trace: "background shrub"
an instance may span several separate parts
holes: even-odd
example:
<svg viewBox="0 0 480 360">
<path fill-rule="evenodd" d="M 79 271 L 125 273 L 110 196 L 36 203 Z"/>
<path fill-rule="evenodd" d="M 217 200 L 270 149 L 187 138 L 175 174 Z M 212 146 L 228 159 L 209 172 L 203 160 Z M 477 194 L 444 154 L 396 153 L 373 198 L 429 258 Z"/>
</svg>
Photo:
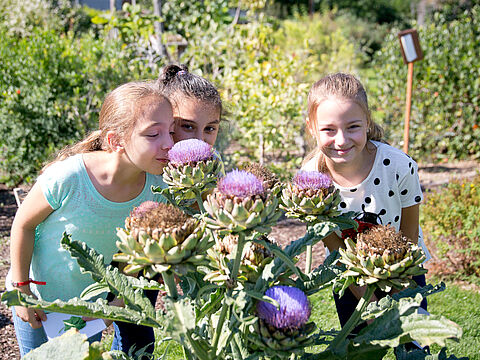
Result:
<svg viewBox="0 0 480 360">
<path fill-rule="evenodd" d="M 480 56 L 480 5 L 475 7 L 449 23 L 441 13 L 436 13 L 433 20 L 424 27 L 419 27 L 419 34 L 425 58 L 414 65 L 414 85 L 412 102 L 410 150 L 413 156 L 427 160 L 480 158 L 480 126 L 478 118 L 480 113 L 480 68 L 477 61 Z M 377 54 L 374 66 L 378 78 L 377 86 L 371 93 L 371 99 L 376 102 L 377 117 L 388 131 L 388 138 L 394 145 L 401 147 L 403 140 L 404 115 L 407 68 L 401 59 L 397 34 L 399 29 L 394 29 L 386 39 L 384 47 Z"/>
<path fill-rule="evenodd" d="M 98 127 L 98 113 L 105 94 L 118 85 L 139 76 L 152 77 L 147 70 L 128 63 L 128 55 L 121 48 L 118 43 L 95 39 L 94 35 L 86 35 L 81 38 L 76 38 L 70 33 L 59 37 L 54 31 L 36 28 L 31 35 L 21 38 L 9 35 L 4 29 L 0 29 L 0 112 L 0 153 L 2 176 L 2 183 L 15 184 L 21 181 L 31 181 L 44 162 L 57 150 L 68 144 L 81 138 L 89 131 Z"/>
<path fill-rule="evenodd" d="M 425 203 L 422 207 L 421 217 L 420 221 L 428 243 L 432 244 L 442 261 L 442 273 L 451 277 L 472 281 L 479 284 L 480 268 L 480 226 L 478 214 L 480 213 L 480 174 L 471 181 L 454 181 L 445 188 L 437 192 L 428 192 Z"/>
</svg>

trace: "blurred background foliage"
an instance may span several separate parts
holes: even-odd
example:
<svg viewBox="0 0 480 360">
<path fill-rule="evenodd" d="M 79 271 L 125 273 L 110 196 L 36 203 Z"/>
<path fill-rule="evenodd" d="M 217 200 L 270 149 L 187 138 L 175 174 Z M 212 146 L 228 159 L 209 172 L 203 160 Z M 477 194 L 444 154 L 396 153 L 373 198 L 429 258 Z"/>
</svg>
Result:
<svg viewBox="0 0 480 360">
<path fill-rule="evenodd" d="M 3 0 L 0 5 L 0 182 L 10 185 L 33 181 L 39 169 L 60 148 L 78 140 L 97 126 L 99 108 L 106 93 L 122 83 L 137 79 L 155 79 L 164 65 L 170 62 L 186 63 L 192 71 L 208 78 L 219 88 L 227 109 L 218 145 L 230 167 L 251 160 L 266 163 L 284 179 L 291 176 L 312 144 L 304 128 L 307 92 L 312 83 L 328 73 L 339 71 L 355 73 L 367 87 L 375 119 L 387 129 L 387 141 L 398 147 L 402 146 L 407 66 L 402 63 L 397 33 L 412 26 L 418 29 L 425 59 L 415 64 L 411 127 L 410 154 L 420 161 L 439 161 L 447 159 L 480 159 L 479 91 L 480 87 L 480 33 L 479 22 L 480 0 L 360 0 L 255 0 L 151 1 L 143 0 L 124 2 L 122 10 L 102 11 L 76 5 L 82 1 L 56 0 Z M 155 14 L 154 2 L 163 6 Z"/>
</svg>

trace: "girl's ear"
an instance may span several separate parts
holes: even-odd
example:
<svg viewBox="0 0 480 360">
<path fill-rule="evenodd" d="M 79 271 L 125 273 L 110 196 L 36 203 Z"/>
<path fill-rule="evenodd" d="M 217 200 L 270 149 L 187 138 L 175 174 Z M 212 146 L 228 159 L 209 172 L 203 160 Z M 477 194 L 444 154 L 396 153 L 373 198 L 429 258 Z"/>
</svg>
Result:
<svg viewBox="0 0 480 360">
<path fill-rule="evenodd" d="M 118 134 L 113 131 L 108 131 L 106 135 L 107 144 L 110 151 L 115 152 L 122 152 L 124 149 L 124 147 L 118 136 Z"/>
</svg>

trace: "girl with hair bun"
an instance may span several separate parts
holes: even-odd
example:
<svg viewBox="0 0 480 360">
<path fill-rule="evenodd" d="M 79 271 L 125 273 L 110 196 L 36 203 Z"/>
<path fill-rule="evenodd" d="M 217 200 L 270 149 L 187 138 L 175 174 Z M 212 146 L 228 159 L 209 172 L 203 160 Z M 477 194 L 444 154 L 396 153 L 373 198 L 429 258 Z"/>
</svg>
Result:
<svg viewBox="0 0 480 360">
<path fill-rule="evenodd" d="M 77 261 L 59 245 L 63 233 L 67 232 L 75 239 L 83 242 L 103 255 L 106 262 L 110 262 L 117 251 L 116 242 L 116 227 L 122 227 L 132 208 L 146 201 L 164 201 L 164 197 L 151 193 L 151 186 L 165 186 L 161 176 L 164 167 L 168 162 L 168 151 L 173 145 L 174 120 L 171 103 L 153 82 L 130 82 L 115 89 L 107 95 L 99 114 L 99 128 L 82 141 L 61 151 L 56 160 L 45 168 L 17 211 L 11 230 L 11 244 L 10 248 L 11 266 L 6 283 L 9 290 L 14 289 L 50 302 L 59 299 L 64 301 L 80 296 L 82 290 L 94 282 L 89 275 L 81 273 Z M 17 306 L 12 308 L 15 329 L 22 357 L 31 350 L 48 341 L 42 324 L 47 318 L 42 310 Z M 100 333 L 88 340 L 95 341 L 101 338 Z"/>
<path fill-rule="evenodd" d="M 202 140 L 213 146 L 217 138 L 223 109 L 221 99 L 218 91 L 209 81 L 202 77 L 189 72 L 185 65 L 179 65 L 171 64 L 164 68 L 158 80 L 159 87 L 172 103 L 175 122 L 175 128 L 174 141 L 176 142 L 187 139 L 194 138 Z"/>
<path fill-rule="evenodd" d="M 170 64 L 163 68 L 158 80 L 157 85 L 162 93 L 169 99 L 172 104 L 175 123 L 174 142 L 193 138 L 202 140 L 213 146 L 218 135 L 222 112 L 222 103 L 219 93 L 212 83 L 202 77 L 189 72 L 185 65 Z M 129 353 L 132 348 L 137 350 L 142 349 L 149 353 L 153 353 L 155 340 L 153 328 L 124 322 L 114 322 L 115 332 L 111 350 L 119 350 Z M 154 305 L 159 292 L 151 289 L 144 292 Z"/>
</svg>

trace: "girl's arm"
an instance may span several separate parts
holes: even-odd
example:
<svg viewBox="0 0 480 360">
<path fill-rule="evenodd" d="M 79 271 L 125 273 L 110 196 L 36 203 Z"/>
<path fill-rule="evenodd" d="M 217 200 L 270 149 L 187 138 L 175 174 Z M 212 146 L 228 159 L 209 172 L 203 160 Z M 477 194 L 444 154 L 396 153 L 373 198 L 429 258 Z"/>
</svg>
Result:
<svg viewBox="0 0 480 360">
<path fill-rule="evenodd" d="M 411 206 L 402 209 L 401 218 L 400 229 L 405 236 L 411 240 L 416 244 L 418 243 L 419 229 L 419 204 Z"/>
<path fill-rule="evenodd" d="M 35 232 L 36 226 L 42 222 L 53 210 L 47 201 L 39 185 L 35 184 L 29 192 L 25 199 L 17 211 L 12 225 L 10 249 L 11 267 L 12 282 L 23 282 L 29 280 L 29 273 L 35 238 Z M 42 326 L 41 320 L 47 320 L 43 311 L 38 309 L 29 309 L 17 306 L 15 309 L 16 314 L 24 321 L 29 322 L 32 328 L 38 328 Z M 18 290 L 26 294 L 32 295 L 29 285 L 18 287 Z M 33 279 L 37 281 L 42 279 Z"/>
</svg>

